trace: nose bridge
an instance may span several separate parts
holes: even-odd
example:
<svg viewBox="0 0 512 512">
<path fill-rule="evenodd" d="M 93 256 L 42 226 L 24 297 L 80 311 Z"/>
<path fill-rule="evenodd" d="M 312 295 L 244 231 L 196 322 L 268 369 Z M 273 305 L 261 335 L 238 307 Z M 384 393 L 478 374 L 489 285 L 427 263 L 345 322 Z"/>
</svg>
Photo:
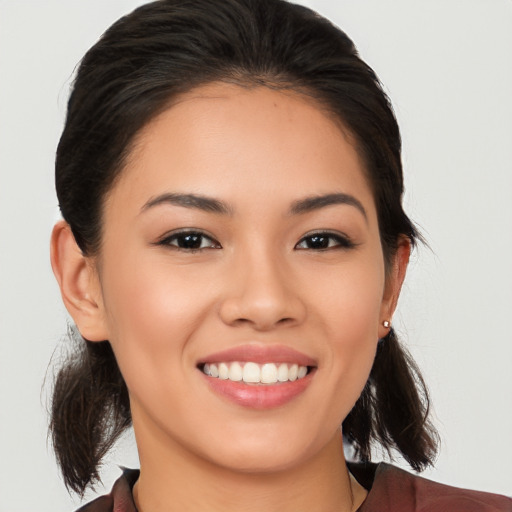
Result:
<svg viewBox="0 0 512 512">
<path fill-rule="evenodd" d="M 294 288 L 291 270 L 288 265 L 286 255 L 270 246 L 259 243 L 245 251 L 240 251 L 233 259 L 232 277 L 233 281 L 229 295 L 225 298 L 222 308 L 223 319 L 228 323 L 248 323 L 258 330 L 264 330 L 272 328 L 279 324 L 288 324 L 300 322 L 304 314 L 304 307 Z"/>
</svg>

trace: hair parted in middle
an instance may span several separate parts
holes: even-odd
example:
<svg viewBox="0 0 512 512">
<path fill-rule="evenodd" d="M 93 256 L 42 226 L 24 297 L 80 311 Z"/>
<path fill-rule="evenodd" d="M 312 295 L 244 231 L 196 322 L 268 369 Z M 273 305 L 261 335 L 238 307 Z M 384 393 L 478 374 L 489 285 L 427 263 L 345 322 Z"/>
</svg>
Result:
<svg viewBox="0 0 512 512">
<path fill-rule="evenodd" d="M 407 237 L 414 246 L 418 234 L 402 207 L 403 181 L 400 132 L 390 104 L 373 70 L 360 58 L 351 40 L 338 28 L 308 8 L 280 0 L 161 0 L 144 5 L 116 22 L 87 53 L 78 68 L 68 106 L 67 118 L 56 157 L 56 186 L 61 212 L 85 256 L 101 253 L 103 204 L 123 169 L 141 129 L 172 104 L 179 95 L 210 82 L 228 82 L 244 87 L 268 87 L 278 90 L 290 90 L 310 98 L 338 121 L 341 128 L 350 134 L 362 159 L 375 202 L 385 263 L 389 266 L 401 238 Z M 67 486 L 79 493 L 97 480 L 100 460 L 131 422 L 128 393 L 108 340 L 94 344 L 78 337 L 76 350 L 57 374 L 52 404 L 51 432 L 54 446 Z M 428 419 L 428 393 L 417 367 L 399 343 L 393 329 L 379 345 L 368 382 L 356 404 L 343 423 L 343 432 L 360 460 L 370 460 L 372 444 L 376 443 L 388 451 L 397 449 L 416 471 L 433 462 L 437 447 L 437 434 Z"/>
</svg>

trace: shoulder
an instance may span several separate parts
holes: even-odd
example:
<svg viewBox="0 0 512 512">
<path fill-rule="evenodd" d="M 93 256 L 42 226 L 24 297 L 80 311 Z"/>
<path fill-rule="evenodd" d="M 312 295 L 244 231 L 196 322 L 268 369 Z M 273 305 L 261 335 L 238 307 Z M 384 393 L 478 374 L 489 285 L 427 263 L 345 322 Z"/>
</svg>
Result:
<svg viewBox="0 0 512 512">
<path fill-rule="evenodd" d="M 359 481 L 363 486 L 370 487 L 368 496 L 359 512 L 399 512 L 403 511 L 412 512 L 512 512 L 512 499 L 507 497 L 489 493 L 463 489 L 441 484 L 413 474 L 388 464 L 376 464 L 350 465 L 350 470 Z"/>
<path fill-rule="evenodd" d="M 76 512 L 137 512 L 134 503 L 132 493 L 132 489 L 139 476 L 139 470 L 135 470 L 123 468 L 123 473 L 119 479 L 115 482 L 111 492 L 107 495 L 99 497 L 78 509 Z"/>
</svg>

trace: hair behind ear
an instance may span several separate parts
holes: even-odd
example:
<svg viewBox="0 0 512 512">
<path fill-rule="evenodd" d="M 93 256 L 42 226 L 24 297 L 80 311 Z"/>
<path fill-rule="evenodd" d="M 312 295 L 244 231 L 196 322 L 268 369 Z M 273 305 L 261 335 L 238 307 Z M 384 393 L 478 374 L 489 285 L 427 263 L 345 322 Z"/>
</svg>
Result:
<svg viewBox="0 0 512 512">
<path fill-rule="evenodd" d="M 362 461 L 371 461 L 371 444 L 376 441 L 390 453 L 394 449 L 398 450 L 414 470 L 420 471 L 433 464 L 436 456 L 439 440 L 437 432 L 428 419 L 429 409 L 429 398 L 426 386 L 417 366 L 405 349 L 401 347 L 393 328 L 388 335 L 379 341 L 373 366 L 369 378 L 361 395 L 354 407 L 343 423 L 343 434 L 355 450 L 355 456 Z"/>
<path fill-rule="evenodd" d="M 54 450 L 67 487 L 82 495 L 87 486 L 99 481 L 99 466 L 102 459 L 118 438 L 131 424 L 128 392 L 120 372 L 109 342 L 90 342 L 83 339 L 75 328 L 69 326 L 70 336 L 77 346 L 56 376 L 51 407 L 50 432 Z"/>
</svg>

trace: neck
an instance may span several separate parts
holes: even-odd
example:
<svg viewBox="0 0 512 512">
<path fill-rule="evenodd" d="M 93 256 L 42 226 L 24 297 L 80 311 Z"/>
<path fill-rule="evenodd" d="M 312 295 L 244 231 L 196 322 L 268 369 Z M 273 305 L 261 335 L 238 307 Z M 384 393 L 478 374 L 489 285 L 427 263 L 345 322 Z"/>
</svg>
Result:
<svg viewBox="0 0 512 512">
<path fill-rule="evenodd" d="M 319 454 L 286 470 L 258 472 L 241 472 L 220 466 L 196 456 L 180 446 L 164 446 L 158 442 L 158 436 L 139 436 L 136 430 L 141 466 L 140 477 L 134 488 L 134 499 L 139 512 L 160 512 L 172 510 L 182 510 L 218 512 L 253 512 L 264 510 L 268 512 L 290 512 L 300 510 L 312 512 L 354 512 L 365 498 L 366 492 L 348 473 L 343 452 L 341 433 L 337 433 Z"/>
</svg>

